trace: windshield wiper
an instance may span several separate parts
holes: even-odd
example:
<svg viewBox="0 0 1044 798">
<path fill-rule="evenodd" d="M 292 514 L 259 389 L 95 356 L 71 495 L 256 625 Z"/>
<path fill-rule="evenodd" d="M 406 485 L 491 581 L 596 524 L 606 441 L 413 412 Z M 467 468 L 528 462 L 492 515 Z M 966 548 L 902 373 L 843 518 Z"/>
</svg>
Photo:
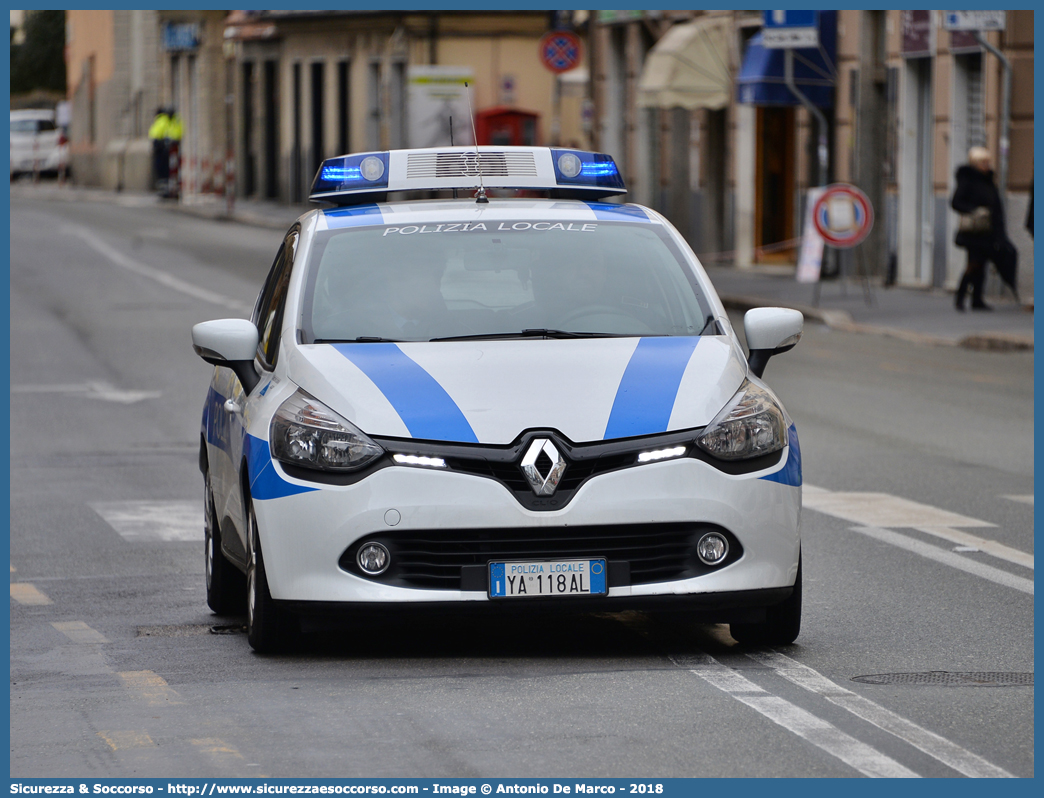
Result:
<svg viewBox="0 0 1044 798">
<path fill-rule="evenodd" d="M 316 338 L 312 343 L 321 344 L 361 343 L 395 342 L 393 343 L 406 342 L 398 339 L 392 339 L 380 337 L 366 336 L 362 336 L 352 339 L 334 339 Z"/>
<path fill-rule="evenodd" d="M 465 340 L 523 339 L 528 338 L 569 339 L 628 337 L 635 337 L 627 334 L 622 334 L 591 332 L 577 332 L 553 329 L 525 329 L 517 332 L 489 333 L 431 338 L 430 341 L 435 342 Z"/>
</svg>

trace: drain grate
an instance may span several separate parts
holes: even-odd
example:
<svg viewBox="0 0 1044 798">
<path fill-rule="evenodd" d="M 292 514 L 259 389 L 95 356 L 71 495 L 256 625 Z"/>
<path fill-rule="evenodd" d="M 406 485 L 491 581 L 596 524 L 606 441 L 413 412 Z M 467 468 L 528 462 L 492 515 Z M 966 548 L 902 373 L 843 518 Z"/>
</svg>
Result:
<svg viewBox="0 0 1044 798">
<path fill-rule="evenodd" d="M 897 673 L 855 676 L 851 680 L 856 682 L 879 685 L 918 685 L 941 686 L 1033 686 L 1033 672 L 961 672 L 931 671 L 929 672 Z"/>
</svg>

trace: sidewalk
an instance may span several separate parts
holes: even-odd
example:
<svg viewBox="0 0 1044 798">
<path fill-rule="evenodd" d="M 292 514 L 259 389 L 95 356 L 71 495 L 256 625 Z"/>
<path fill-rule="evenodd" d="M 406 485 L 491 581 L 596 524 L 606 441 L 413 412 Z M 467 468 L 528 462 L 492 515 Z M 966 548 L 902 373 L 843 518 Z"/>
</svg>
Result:
<svg viewBox="0 0 1044 798">
<path fill-rule="evenodd" d="M 807 321 L 825 324 L 832 329 L 889 336 L 921 344 L 953 346 L 997 351 L 1034 350 L 1034 317 L 1032 305 L 1019 306 L 1007 292 L 1001 297 L 987 297 L 994 311 L 955 311 L 952 291 L 873 287 L 868 305 L 861 280 L 822 282 L 818 304 L 814 304 L 815 286 L 795 282 L 792 267 L 762 267 L 739 269 L 730 266 L 710 265 L 705 267 L 727 309 L 743 311 L 758 306 L 781 306 L 801 310 Z M 153 195 L 70 186 L 59 188 L 53 183 L 13 183 L 10 195 L 70 201 L 101 201 L 133 207 L 156 206 L 199 217 L 284 230 L 300 215 L 316 206 L 310 204 L 288 205 L 270 201 L 236 200 L 231 217 L 223 197 L 205 197 L 189 203 L 161 200 Z"/>
<path fill-rule="evenodd" d="M 1005 351 L 1034 349 L 1034 313 L 1031 305 L 1018 305 L 1007 291 L 1000 297 L 986 297 L 994 311 L 956 311 L 951 291 L 872 286 L 868 297 L 862 281 L 857 279 L 823 281 L 818 303 L 814 305 L 815 285 L 796 283 L 792 267 L 737 269 L 732 267 L 708 266 L 707 271 L 727 309 L 742 310 L 762 306 L 782 306 L 800 310 L 808 320 L 824 324 L 833 329 L 890 336 L 917 343 Z"/>
</svg>

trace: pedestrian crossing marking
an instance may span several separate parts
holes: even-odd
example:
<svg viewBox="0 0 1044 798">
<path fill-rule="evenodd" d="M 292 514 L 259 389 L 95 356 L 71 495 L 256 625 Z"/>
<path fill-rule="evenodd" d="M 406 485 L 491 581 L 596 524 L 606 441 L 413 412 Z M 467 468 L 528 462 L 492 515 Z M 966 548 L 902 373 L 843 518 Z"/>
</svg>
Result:
<svg viewBox="0 0 1044 798">
<path fill-rule="evenodd" d="M 58 631 L 62 633 L 74 642 L 82 644 L 100 644 L 110 642 L 101 633 L 92 628 L 84 622 L 80 621 L 70 621 L 68 622 L 52 622 L 52 626 Z"/>
<path fill-rule="evenodd" d="M 23 605 L 38 606 L 53 604 L 52 600 L 48 597 L 31 583 L 12 583 L 10 586 L 10 594 L 12 599 Z"/>
<path fill-rule="evenodd" d="M 202 502 L 192 501 L 125 501 L 121 502 L 95 502 L 88 505 L 125 539 L 130 542 L 201 542 L 204 538 L 204 523 Z"/>
<path fill-rule="evenodd" d="M 137 748 L 155 747 L 155 743 L 145 731 L 100 731 L 96 733 L 100 737 L 115 751 Z"/>
<path fill-rule="evenodd" d="M 126 687 L 136 692 L 150 705 L 170 705 L 183 703 L 177 692 L 172 689 L 162 677 L 150 670 L 117 673 Z"/>
</svg>

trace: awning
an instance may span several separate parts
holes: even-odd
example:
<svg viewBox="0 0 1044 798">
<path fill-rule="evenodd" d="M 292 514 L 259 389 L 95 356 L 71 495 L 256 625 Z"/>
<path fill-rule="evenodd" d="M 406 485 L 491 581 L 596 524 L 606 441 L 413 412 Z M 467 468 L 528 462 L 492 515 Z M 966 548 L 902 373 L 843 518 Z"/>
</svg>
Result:
<svg viewBox="0 0 1044 798">
<path fill-rule="evenodd" d="M 729 63 L 729 38 L 732 32 L 731 16 L 699 17 L 691 22 L 675 25 L 661 38 L 647 55 L 638 88 L 638 105 L 642 107 L 722 109 L 729 104 L 732 85 Z"/>
<path fill-rule="evenodd" d="M 747 104 L 785 106 L 799 105 L 800 101 L 786 86 L 784 76 L 784 50 L 765 48 L 762 44 L 762 35 L 758 32 L 748 42 L 737 82 L 738 102 Z M 819 48 L 794 48 L 794 81 L 799 90 L 820 109 L 833 107 L 836 72 L 836 49 L 837 27 L 836 11 L 819 11 Z"/>
</svg>

